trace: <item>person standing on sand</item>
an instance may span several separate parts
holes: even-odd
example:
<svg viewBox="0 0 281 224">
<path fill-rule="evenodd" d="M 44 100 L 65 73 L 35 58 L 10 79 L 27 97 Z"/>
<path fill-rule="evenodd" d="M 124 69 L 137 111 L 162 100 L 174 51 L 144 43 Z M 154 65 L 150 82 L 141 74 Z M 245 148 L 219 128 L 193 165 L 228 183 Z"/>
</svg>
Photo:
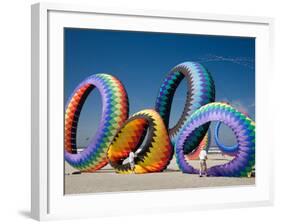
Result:
<svg viewBox="0 0 281 224">
<path fill-rule="evenodd" d="M 199 155 L 200 163 L 200 168 L 199 175 L 201 178 L 204 171 L 205 176 L 209 176 L 207 174 L 207 165 L 206 160 L 208 159 L 206 150 L 202 150 Z"/>
<path fill-rule="evenodd" d="M 129 159 L 128 157 L 129 161 L 131 170 L 134 172 L 135 168 L 135 156 L 134 152 L 131 151 L 129 154 Z"/>
</svg>

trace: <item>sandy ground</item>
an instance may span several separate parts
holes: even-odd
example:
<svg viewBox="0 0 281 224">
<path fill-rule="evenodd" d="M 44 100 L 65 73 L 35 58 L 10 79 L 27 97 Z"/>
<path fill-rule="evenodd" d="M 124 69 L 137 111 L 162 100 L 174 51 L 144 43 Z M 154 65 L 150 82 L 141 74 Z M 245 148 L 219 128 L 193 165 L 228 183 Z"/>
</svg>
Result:
<svg viewBox="0 0 281 224">
<path fill-rule="evenodd" d="M 200 177 L 197 175 L 183 174 L 178 168 L 175 159 L 173 159 L 168 167 L 168 169 L 161 173 L 139 174 L 132 174 L 128 175 L 116 174 L 112 168 L 108 165 L 102 169 L 94 173 L 89 173 L 75 174 L 75 170 L 65 162 L 65 194 L 95 193 L 100 192 L 129 191 L 149 190 L 168 189 L 190 188 L 207 187 L 250 185 L 255 185 L 255 178 L 211 177 Z M 228 162 L 231 158 L 226 156 L 224 157 L 219 154 L 209 154 L 208 166 L 211 166 Z M 190 161 L 194 165 L 192 166 L 199 168 L 199 160 Z"/>
</svg>

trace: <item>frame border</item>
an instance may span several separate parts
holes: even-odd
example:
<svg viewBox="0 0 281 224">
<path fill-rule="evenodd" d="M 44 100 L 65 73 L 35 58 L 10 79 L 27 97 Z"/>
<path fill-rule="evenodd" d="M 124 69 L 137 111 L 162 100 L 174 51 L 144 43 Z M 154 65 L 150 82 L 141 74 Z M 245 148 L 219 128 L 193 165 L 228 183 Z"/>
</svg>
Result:
<svg viewBox="0 0 281 224">
<path fill-rule="evenodd" d="M 49 104 L 48 99 L 49 86 L 48 77 L 48 59 L 49 55 L 48 50 L 48 11 L 72 12 L 83 13 L 93 13 L 109 15 L 120 15 L 146 17 L 182 19 L 209 21 L 231 22 L 236 23 L 260 24 L 267 25 L 269 29 L 270 47 L 269 52 L 271 60 L 273 60 L 274 35 L 274 19 L 267 17 L 255 17 L 249 16 L 227 15 L 178 11 L 123 9 L 114 9 L 102 8 L 91 6 L 86 6 L 66 4 L 48 3 L 36 3 L 31 6 L 31 164 L 31 217 L 37 220 L 45 220 L 50 218 L 49 207 L 49 179 L 48 166 L 49 162 L 48 141 L 49 120 L 48 115 Z M 251 202 L 244 204 L 237 204 L 217 205 L 217 208 L 233 207 L 243 207 L 269 205 L 273 205 L 274 191 L 273 187 L 274 179 L 273 161 L 271 167 L 272 174 L 270 178 L 270 184 L 269 201 Z M 202 208 L 210 208 L 210 205 L 202 205 Z M 273 73 L 273 66 L 269 66 L 270 72 Z"/>
</svg>

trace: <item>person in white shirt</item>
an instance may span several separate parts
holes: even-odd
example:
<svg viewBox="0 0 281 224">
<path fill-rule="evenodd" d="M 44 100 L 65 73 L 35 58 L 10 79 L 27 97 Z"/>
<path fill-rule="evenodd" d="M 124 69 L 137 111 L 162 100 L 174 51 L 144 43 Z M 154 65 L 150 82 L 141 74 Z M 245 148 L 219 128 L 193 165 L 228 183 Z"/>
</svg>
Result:
<svg viewBox="0 0 281 224">
<path fill-rule="evenodd" d="M 205 176 L 209 176 L 207 174 L 207 165 L 206 160 L 208 159 L 206 150 L 202 150 L 199 155 L 200 163 L 200 168 L 199 175 L 201 178 L 204 171 Z"/>
<path fill-rule="evenodd" d="M 129 154 L 129 157 L 128 157 L 130 165 L 131 170 L 134 172 L 135 166 L 135 156 L 134 152 L 131 151 Z"/>
<path fill-rule="evenodd" d="M 128 158 L 131 170 L 134 172 L 135 168 L 135 158 L 137 157 L 138 153 L 140 153 L 142 149 L 143 148 L 140 148 L 138 149 L 134 152 L 131 151 L 129 154 L 129 157 Z"/>
</svg>

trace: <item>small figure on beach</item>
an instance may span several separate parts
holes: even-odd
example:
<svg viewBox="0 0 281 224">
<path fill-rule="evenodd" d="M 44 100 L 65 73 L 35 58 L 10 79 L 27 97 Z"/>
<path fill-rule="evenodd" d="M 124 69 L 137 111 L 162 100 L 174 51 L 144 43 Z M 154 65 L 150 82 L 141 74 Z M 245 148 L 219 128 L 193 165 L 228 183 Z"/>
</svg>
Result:
<svg viewBox="0 0 281 224">
<path fill-rule="evenodd" d="M 128 158 L 131 170 L 135 173 L 135 159 L 142 149 L 143 148 L 141 148 L 137 149 L 134 153 L 132 150 L 129 154 L 129 157 Z"/>
<path fill-rule="evenodd" d="M 202 150 L 199 155 L 200 162 L 200 166 L 199 175 L 201 178 L 204 173 L 205 176 L 209 176 L 207 174 L 207 165 L 206 160 L 208 159 L 206 150 Z"/>
<path fill-rule="evenodd" d="M 131 170 L 134 172 L 135 166 L 135 156 L 134 152 L 131 151 L 129 154 L 129 159 L 128 157 L 129 161 Z"/>
</svg>

